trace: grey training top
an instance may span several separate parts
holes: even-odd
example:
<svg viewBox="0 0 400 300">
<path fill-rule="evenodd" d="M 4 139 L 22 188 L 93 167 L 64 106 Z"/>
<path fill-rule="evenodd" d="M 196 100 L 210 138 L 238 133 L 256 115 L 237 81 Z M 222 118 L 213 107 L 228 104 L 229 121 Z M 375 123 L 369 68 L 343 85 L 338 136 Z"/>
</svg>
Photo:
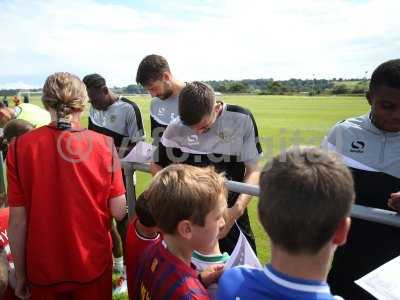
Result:
<svg viewBox="0 0 400 300">
<path fill-rule="evenodd" d="M 162 133 L 166 128 L 179 114 L 178 106 L 179 94 L 178 95 L 170 97 L 164 100 L 159 99 L 161 98 L 156 97 L 151 100 L 150 107 L 151 132 L 151 135 L 153 139 L 153 143 L 157 144 L 159 140 L 162 135 Z"/>
<path fill-rule="evenodd" d="M 354 169 L 372 172 L 381 172 L 395 177 L 400 178 L 400 132 L 385 132 L 375 127 L 371 122 L 368 114 L 362 116 L 345 120 L 336 124 L 330 131 L 322 144 L 329 149 L 341 154 L 346 165 Z"/>
<path fill-rule="evenodd" d="M 198 135 L 193 129 L 183 124 L 179 117 L 171 122 L 161 139 L 161 143 L 166 147 L 173 148 L 179 148 L 182 152 L 187 153 L 205 155 L 210 159 L 215 155 L 233 156 L 237 162 L 256 162 L 259 158 L 261 154 L 261 147 L 258 140 L 258 133 L 252 116 L 250 112 L 238 106 L 224 104 L 220 115 L 210 129 L 206 132 Z"/>
<path fill-rule="evenodd" d="M 132 102 L 125 98 L 119 96 L 118 100 L 111 105 L 104 111 L 98 110 L 91 106 L 89 112 L 89 129 L 93 130 L 106 135 L 112 137 L 117 148 L 119 148 L 125 139 L 127 139 L 129 143 L 135 143 L 145 139 L 145 134 L 140 110 L 136 103 Z"/>
</svg>

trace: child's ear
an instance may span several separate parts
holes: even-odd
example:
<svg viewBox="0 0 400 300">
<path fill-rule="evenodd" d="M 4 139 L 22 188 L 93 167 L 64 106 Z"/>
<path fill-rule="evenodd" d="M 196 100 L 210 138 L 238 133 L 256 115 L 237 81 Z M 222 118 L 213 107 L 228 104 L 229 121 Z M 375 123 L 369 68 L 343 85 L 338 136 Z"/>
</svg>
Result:
<svg viewBox="0 0 400 300">
<path fill-rule="evenodd" d="M 177 226 L 177 231 L 180 236 L 186 239 L 191 239 L 192 235 L 192 223 L 188 220 L 183 220 L 179 222 Z"/>
<path fill-rule="evenodd" d="M 335 231 L 332 239 L 332 243 L 338 246 L 342 245 L 346 243 L 348 234 L 350 229 L 351 224 L 351 220 L 350 217 L 346 217 L 339 222 L 338 226 Z"/>
</svg>

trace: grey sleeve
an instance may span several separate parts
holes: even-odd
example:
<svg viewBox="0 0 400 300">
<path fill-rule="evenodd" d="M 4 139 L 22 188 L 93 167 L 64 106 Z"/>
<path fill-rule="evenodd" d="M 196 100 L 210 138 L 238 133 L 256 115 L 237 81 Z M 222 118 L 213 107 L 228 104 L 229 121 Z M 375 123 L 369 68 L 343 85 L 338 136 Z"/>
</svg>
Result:
<svg viewBox="0 0 400 300">
<path fill-rule="evenodd" d="M 242 149 L 240 155 L 240 161 L 247 162 L 254 162 L 258 161 L 262 154 L 261 146 L 259 140 L 257 127 L 254 120 L 251 116 L 247 116 L 246 121 L 244 125 L 243 140 Z"/>
<path fill-rule="evenodd" d="M 326 150 L 328 150 L 335 151 L 341 153 L 341 150 L 343 146 L 343 138 L 344 140 L 343 133 L 343 127 L 342 122 L 336 124 L 329 130 L 327 134 L 324 138 L 320 146 Z"/>
<path fill-rule="evenodd" d="M 145 139 L 145 135 L 144 128 L 142 120 L 141 113 L 138 107 L 136 105 L 131 107 L 132 108 L 127 111 L 126 123 L 127 129 L 127 133 L 132 143 L 133 142 L 144 141 Z"/>
</svg>

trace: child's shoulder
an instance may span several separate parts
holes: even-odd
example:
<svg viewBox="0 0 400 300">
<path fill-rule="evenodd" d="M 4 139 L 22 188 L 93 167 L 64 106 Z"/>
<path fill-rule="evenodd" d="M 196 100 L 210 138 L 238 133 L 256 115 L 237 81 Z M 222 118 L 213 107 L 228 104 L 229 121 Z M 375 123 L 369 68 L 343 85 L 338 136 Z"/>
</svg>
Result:
<svg viewBox="0 0 400 300">
<path fill-rule="evenodd" d="M 239 266 L 226 270 L 223 274 L 221 280 L 228 280 L 232 283 L 235 283 L 240 282 L 244 280 L 250 280 L 253 278 L 257 278 L 261 275 L 263 274 L 263 270 L 259 269 L 250 266 L 242 265 L 244 266 Z"/>
<path fill-rule="evenodd" d="M 256 281 L 259 281 L 262 276 L 262 270 L 247 266 L 239 266 L 232 268 L 225 271 L 218 282 L 217 299 L 237 299 L 237 295 L 244 293 L 248 290 L 249 286 L 257 285 Z"/>
</svg>

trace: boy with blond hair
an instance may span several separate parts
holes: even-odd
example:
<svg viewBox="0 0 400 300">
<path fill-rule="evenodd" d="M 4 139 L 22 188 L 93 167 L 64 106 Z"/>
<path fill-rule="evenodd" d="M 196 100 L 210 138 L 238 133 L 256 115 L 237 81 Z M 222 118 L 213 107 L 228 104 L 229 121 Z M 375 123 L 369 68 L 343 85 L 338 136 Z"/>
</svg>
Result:
<svg viewBox="0 0 400 300">
<path fill-rule="evenodd" d="M 135 299 L 210 299 L 204 285 L 216 281 L 223 267 L 217 267 L 205 276 L 199 275 L 191 263 L 192 252 L 206 246 L 210 247 L 217 242 L 220 229 L 226 224 L 223 217 L 226 209 L 226 199 L 227 193 L 223 178 L 210 168 L 199 168 L 191 166 L 178 164 L 169 166 L 158 173 L 154 178 L 145 196 L 148 201 L 150 211 L 163 235 L 163 241 L 147 248 L 141 257 L 135 276 Z"/>
<path fill-rule="evenodd" d="M 219 281 L 219 287 L 217 299 L 231 300 L 240 299 L 303 300 L 322 299 L 327 300 L 334 299 L 326 282 L 332 259 L 336 248 L 345 243 L 350 226 L 350 209 L 354 199 L 353 179 L 349 170 L 335 154 L 325 152 L 315 147 L 293 147 L 283 152 L 266 165 L 260 179 L 260 196 L 258 208 L 260 221 L 271 240 L 271 262 L 263 269 L 257 269 L 245 267 L 237 267 L 226 271 Z"/>
</svg>

